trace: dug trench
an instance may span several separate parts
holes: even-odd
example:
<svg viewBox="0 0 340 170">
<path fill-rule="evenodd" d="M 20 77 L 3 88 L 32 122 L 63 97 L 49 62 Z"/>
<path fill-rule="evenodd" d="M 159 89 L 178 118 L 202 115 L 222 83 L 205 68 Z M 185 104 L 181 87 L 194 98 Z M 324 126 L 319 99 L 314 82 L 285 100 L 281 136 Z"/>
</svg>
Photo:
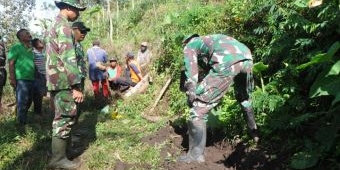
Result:
<svg viewBox="0 0 340 170">
<path fill-rule="evenodd" d="M 162 145 L 162 148 L 160 152 L 161 161 L 159 169 L 170 170 L 278 170 L 283 169 L 284 161 L 286 157 L 282 154 L 276 155 L 274 154 L 280 151 L 275 150 L 271 150 L 262 146 L 261 141 L 256 144 L 249 144 L 249 141 L 242 141 L 236 138 L 230 140 L 225 138 L 226 134 L 223 130 L 207 129 L 207 141 L 205 151 L 204 153 L 206 161 L 203 163 L 184 163 L 176 161 L 177 157 L 183 154 L 185 154 L 188 149 L 188 143 L 187 126 L 178 126 L 169 122 L 168 124 L 152 134 L 141 139 L 141 142 L 148 144 L 152 146 Z M 115 170 L 127 170 L 131 168 L 151 169 L 150 165 L 145 164 L 141 165 L 134 165 L 121 162 L 117 162 L 116 165 Z"/>
</svg>

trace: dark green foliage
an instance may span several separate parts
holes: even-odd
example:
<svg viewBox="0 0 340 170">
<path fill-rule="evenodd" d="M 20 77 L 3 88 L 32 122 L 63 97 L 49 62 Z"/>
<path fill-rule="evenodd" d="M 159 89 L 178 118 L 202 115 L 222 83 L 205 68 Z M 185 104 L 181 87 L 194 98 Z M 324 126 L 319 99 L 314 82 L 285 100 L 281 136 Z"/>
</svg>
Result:
<svg viewBox="0 0 340 170">
<path fill-rule="evenodd" d="M 257 88 L 253 94 L 253 101 L 257 122 L 261 129 L 261 133 L 270 146 L 276 143 L 281 143 L 281 148 L 287 148 L 281 152 L 291 155 L 290 167 L 297 169 L 316 169 L 339 166 L 334 159 L 339 157 L 340 150 L 338 146 L 339 142 L 339 118 L 338 114 L 339 110 L 340 93 L 339 54 L 340 18 L 339 1 L 324 1 L 322 5 L 311 9 L 307 7 L 307 1 L 299 0 L 280 1 L 276 0 L 257 0 L 250 3 L 243 1 L 228 2 L 224 5 L 198 5 L 188 9 L 180 14 L 170 14 L 167 19 L 166 26 L 163 31 L 166 35 L 163 42 L 164 56 L 156 64 L 159 72 L 170 72 L 179 78 L 179 70 L 182 66 L 181 39 L 186 35 L 192 33 L 204 34 L 223 33 L 233 36 L 246 44 L 253 52 L 254 58 L 260 70 L 256 70 L 256 82 Z M 213 124 L 227 129 L 233 135 L 237 135 L 244 126 L 240 112 L 232 96 L 226 96 L 217 109 L 211 112 Z M 172 85 L 170 97 L 176 99 L 171 101 L 170 108 L 175 113 L 186 111 L 181 98 L 185 96 L 177 90 L 178 86 Z"/>
</svg>

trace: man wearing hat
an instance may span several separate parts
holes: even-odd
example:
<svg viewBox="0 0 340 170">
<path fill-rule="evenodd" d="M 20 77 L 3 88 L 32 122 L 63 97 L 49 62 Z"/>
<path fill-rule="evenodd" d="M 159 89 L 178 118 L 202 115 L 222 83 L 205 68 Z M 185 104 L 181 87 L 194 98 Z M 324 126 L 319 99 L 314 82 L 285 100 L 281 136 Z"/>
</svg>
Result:
<svg viewBox="0 0 340 170">
<path fill-rule="evenodd" d="M 82 46 L 80 42 L 84 40 L 88 32 L 90 32 L 90 28 L 87 28 L 84 24 L 84 23 L 79 21 L 73 23 L 72 26 L 74 38 L 75 43 L 74 46 L 76 54 L 78 66 L 82 74 L 82 91 L 84 88 L 84 81 L 87 75 L 87 69 L 85 59 L 85 54 Z"/>
<path fill-rule="evenodd" d="M 146 42 L 142 42 L 140 48 L 140 49 L 137 54 L 137 61 L 141 68 L 141 71 L 145 74 L 147 70 L 146 71 L 148 63 L 150 62 L 151 54 L 150 50 L 148 48 L 148 43 Z"/>
<path fill-rule="evenodd" d="M 251 101 L 251 97 L 250 93 L 253 87 L 253 80 L 252 73 L 253 61 L 251 53 L 247 46 L 232 37 L 226 35 L 218 34 L 203 36 L 194 34 L 187 37 L 183 40 L 184 48 L 184 60 L 186 80 L 184 86 L 188 99 L 188 104 L 190 108 L 190 114 L 188 123 L 189 139 L 189 149 L 187 154 L 180 157 L 178 161 L 187 162 L 205 162 L 204 151 L 206 143 L 206 129 L 207 113 L 218 104 L 220 100 L 228 90 L 229 86 L 233 83 L 235 83 L 236 100 L 239 102 L 244 113 L 250 136 L 257 142 L 259 139 L 257 135 L 257 128 L 254 117 Z M 199 65 L 204 71 L 199 71 Z M 201 78 L 201 74 L 206 75 Z"/>
<path fill-rule="evenodd" d="M 143 77 L 141 71 L 141 69 L 138 63 L 134 58 L 134 53 L 132 52 L 128 52 L 126 55 L 127 70 L 128 68 L 130 73 L 130 78 L 132 82 L 132 86 L 135 86 L 137 83 L 141 81 Z"/>
<path fill-rule="evenodd" d="M 119 77 L 120 78 L 122 70 L 121 71 L 121 67 L 117 62 L 117 58 L 115 57 L 113 57 L 109 59 L 110 65 L 107 69 L 108 74 L 108 78 L 109 84 L 111 88 L 112 89 L 114 90 L 119 88 L 119 86 L 116 81 Z"/>
<path fill-rule="evenodd" d="M 83 102 L 84 96 L 82 92 L 82 85 L 81 85 L 83 76 L 78 66 L 76 53 L 74 47 L 74 37 L 70 23 L 76 20 L 79 16 L 79 12 L 84 10 L 87 8 L 80 4 L 79 0 L 63 0 L 59 1 L 55 1 L 56 6 L 60 9 L 59 13 L 56 17 L 54 22 L 45 36 L 46 46 L 46 63 L 47 87 L 51 94 L 51 100 L 54 110 L 55 115 L 53 120 L 52 129 L 52 158 L 48 164 L 48 168 L 75 169 L 80 166 L 80 161 L 70 160 L 66 157 L 67 140 L 70 136 L 70 132 L 73 126 L 76 122 L 77 114 L 77 104 Z"/>
</svg>

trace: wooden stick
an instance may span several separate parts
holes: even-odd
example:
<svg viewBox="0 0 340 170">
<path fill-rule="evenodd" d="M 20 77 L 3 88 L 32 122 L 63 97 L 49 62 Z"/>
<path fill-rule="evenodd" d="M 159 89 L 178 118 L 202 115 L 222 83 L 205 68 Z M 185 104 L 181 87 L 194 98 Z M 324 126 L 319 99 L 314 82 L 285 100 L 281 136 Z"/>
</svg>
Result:
<svg viewBox="0 0 340 170">
<path fill-rule="evenodd" d="M 171 79 L 172 78 L 168 79 L 166 83 L 163 87 L 159 95 L 158 96 L 158 97 L 152 107 L 149 111 L 149 113 L 152 112 L 153 112 L 153 111 L 157 105 L 164 94 L 167 88 L 170 85 Z M 148 114 L 144 112 L 140 115 L 144 118 L 152 122 L 157 122 L 160 118 L 160 116 L 152 116 L 146 115 Z"/>
<path fill-rule="evenodd" d="M 163 87 L 158 97 L 153 105 L 151 109 L 152 110 L 155 108 L 165 92 L 167 88 L 170 84 L 171 80 L 171 79 L 172 78 L 168 79 L 166 83 Z"/>
</svg>

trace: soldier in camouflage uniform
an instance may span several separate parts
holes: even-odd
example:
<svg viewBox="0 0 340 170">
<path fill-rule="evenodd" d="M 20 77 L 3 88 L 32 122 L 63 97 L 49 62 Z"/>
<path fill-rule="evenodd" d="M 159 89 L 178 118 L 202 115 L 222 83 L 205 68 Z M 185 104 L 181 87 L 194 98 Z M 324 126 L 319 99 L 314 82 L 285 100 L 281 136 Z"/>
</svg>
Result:
<svg viewBox="0 0 340 170">
<path fill-rule="evenodd" d="M 2 100 L 3 87 L 5 86 L 7 77 L 7 73 L 5 68 L 6 62 L 6 53 L 5 44 L 2 40 L 2 38 L 0 35 L 0 41 L 1 39 L 0 44 L 0 112 L 2 109 L 2 105 L 1 98 Z"/>
<path fill-rule="evenodd" d="M 84 89 L 84 82 L 87 75 L 87 69 L 85 59 L 85 53 L 82 46 L 80 42 L 84 40 L 86 35 L 90 30 L 90 28 L 87 28 L 84 24 L 83 22 L 74 22 L 72 25 L 74 36 L 74 42 L 75 40 L 74 46 L 76 54 L 78 66 L 80 71 L 82 75 L 82 81 L 81 86 L 82 84 L 82 89 Z"/>
<path fill-rule="evenodd" d="M 77 116 L 77 104 L 83 102 L 84 97 L 82 91 L 82 81 L 83 75 L 80 71 L 74 47 L 74 36 L 69 22 L 75 21 L 79 16 L 79 11 L 83 11 L 87 8 L 80 4 L 79 0 L 63 0 L 59 1 L 55 1 L 56 6 L 60 9 L 59 13 L 47 34 L 46 35 L 46 56 L 47 58 L 46 63 L 47 85 L 48 89 L 51 93 L 51 99 L 53 103 L 55 115 L 52 126 L 52 157 L 47 168 L 75 169 L 80 166 L 80 161 L 70 161 L 66 156 L 67 139 L 70 137 L 70 132 L 76 121 Z"/>
<path fill-rule="evenodd" d="M 232 37 L 220 34 L 201 36 L 195 34 L 185 38 L 183 42 L 185 44 L 184 51 L 184 59 L 186 80 L 184 86 L 188 99 L 188 103 L 190 107 L 190 117 L 188 122 L 189 134 L 189 150 L 187 154 L 179 158 L 179 161 L 186 162 L 205 162 L 204 151 L 206 140 L 206 128 L 207 114 L 212 108 L 216 106 L 227 91 L 227 90 L 234 81 L 235 85 L 236 98 L 243 110 L 250 134 L 256 142 L 258 141 L 257 130 L 251 103 L 250 93 L 253 87 L 252 67 L 253 63 L 250 50 L 243 44 Z M 198 67 L 203 69 L 205 76 L 200 80 L 201 74 Z"/>
</svg>

